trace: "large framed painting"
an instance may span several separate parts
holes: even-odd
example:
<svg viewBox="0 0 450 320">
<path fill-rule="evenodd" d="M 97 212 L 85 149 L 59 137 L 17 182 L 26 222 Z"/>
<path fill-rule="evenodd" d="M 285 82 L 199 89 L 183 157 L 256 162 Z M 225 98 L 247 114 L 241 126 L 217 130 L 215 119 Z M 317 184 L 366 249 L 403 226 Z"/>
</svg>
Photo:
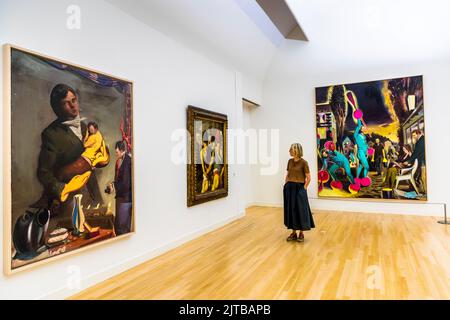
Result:
<svg viewBox="0 0 450 320">
<path fill-rule="evenodd" d="M 9 275 L 128 235 L 134 233 L 133 168 L 133 82 L 9 45 L 4 45 L 4 257 L 4 272 Z"/>
<path fill-rule="evenodd" d="M 227 130 L 228 124 L 226 115 L 191 106 L 187 108 L 187 125 L 189 134 L 188 145 L 187 188 L 187 203 L 188 207 L 227 196 L 228 194 L 228 181 L 227 142 Z"/>
<path fill-rule="evenodd" d="M 423 76 L 413 76 L 401 78 L 330 86 L 316 88 L 316 116 L 318 171 L 318 193 L 320 197 L 356 198 L 427 201 L 425 142 L 426 137 L 424 115 Z"/>
</svg>

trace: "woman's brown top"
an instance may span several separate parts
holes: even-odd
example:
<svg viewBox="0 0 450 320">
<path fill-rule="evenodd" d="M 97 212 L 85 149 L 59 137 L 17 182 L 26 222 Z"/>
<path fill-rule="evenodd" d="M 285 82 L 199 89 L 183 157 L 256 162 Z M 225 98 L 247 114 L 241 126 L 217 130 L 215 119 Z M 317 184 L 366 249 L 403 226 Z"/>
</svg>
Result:
<svg viewBox="0 0 450 320">
<path fill-rule="evenodd" d="M 301 158 L 297 161 L 296 161 L 292 158 L 288 161 L 287 170 L 288 172 L 287 177 L 287 181 L 302 183 L 305 183 L 306 174 L 310 173 L 308 162 L 302 158 Z"/>
</svg>

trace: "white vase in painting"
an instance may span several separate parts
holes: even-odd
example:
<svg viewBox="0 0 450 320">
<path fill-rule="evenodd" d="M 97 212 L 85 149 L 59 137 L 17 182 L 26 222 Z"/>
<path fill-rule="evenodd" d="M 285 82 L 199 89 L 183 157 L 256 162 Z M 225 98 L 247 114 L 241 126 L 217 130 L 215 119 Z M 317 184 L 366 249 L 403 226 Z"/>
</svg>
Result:
<svg viewBox="0 0 450 320">
<path fill-rule="evenodd" d="M 72 222 L 74 230 L 74 235 L 79 235 L 85 232 L 85 218 L 82 206 L 81 204 L 82 194 L 78 194 L 74 196 L 73 201 Z"/>
</svg>

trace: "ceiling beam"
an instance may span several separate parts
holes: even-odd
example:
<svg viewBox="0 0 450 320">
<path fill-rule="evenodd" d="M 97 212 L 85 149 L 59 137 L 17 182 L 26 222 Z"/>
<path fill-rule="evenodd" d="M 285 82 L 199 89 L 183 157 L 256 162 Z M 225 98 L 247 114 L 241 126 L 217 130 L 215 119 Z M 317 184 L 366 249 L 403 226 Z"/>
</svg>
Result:
<svg viewBox="0 0 450 320">
<path fill-rule="evenodd" d="M 306 41 L 308 41 L 308 39 L 289 7 L 285 0 L 255 0 L 264 11 L 283 36 L 287 39 Z"/>
</svg>

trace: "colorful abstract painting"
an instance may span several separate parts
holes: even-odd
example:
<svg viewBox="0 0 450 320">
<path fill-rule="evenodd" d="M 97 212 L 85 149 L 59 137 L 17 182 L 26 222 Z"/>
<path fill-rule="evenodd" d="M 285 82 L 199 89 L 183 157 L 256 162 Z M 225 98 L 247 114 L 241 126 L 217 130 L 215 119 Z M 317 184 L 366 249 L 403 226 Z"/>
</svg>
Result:
<svg viewBox="0 0 450 320">
<path fill-rule="evenodd" d="M 401 78 L 331 86 L 316 88 L 316 116 L 318 171 L 318 191 L 320 197 L 357 198 L 412 200 L 427 200 L 425 146 L 425 132 L 423 86 L 422 76 L 414 76 Z"/>
<path fill-rule="evenodd" d="M 6 44 L 4 49 L 6 85 L 5 96 L 5 174 L 5 225 L 4 240 L 6 253 L 4 271 L 9 274 L 134 232 L 133 189 L 133 155 L 132 83 L 128 81 Z"/>
</svg>

